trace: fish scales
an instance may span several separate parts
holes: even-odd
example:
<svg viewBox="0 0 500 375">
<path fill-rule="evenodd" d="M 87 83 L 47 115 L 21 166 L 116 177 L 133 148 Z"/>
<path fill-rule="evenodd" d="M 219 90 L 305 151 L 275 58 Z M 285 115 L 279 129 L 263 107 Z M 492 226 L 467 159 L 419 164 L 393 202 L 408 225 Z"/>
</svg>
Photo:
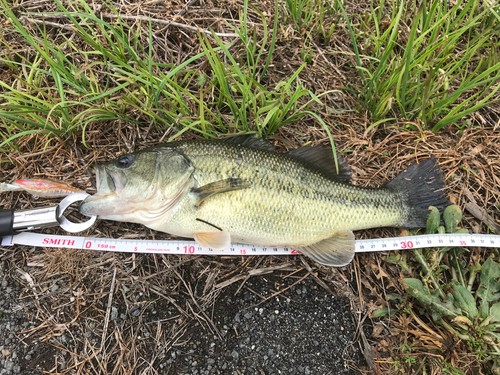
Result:
<svg viewBox="0 0 500 375">
<path fill-rule="evenodd" d="M 98 215 L 103 219 L 141 223 L 153 229 L 184 237 L 192 237 L 203 246 L 219 249 L 227 248 L 232 241 L 267 246 L 293 246 L 319 263 L 339 267 L 350 262 L 354 254 L 354 230 L 386 226 L 412 228 L 425 226 L 431 204 L 442 211 L 449 203 L 444 190 L 444 179 L 435 160 L 431 158 L 409 167 L 383 188 L 359 187 L 346 182 L 345 166 L 341 164 L 342 173 L 333 172 L 333 154 L 326 148 L 305 147 L 285 153 L 277 153 L 262 141 L 251 137 L 237 138 L 225 142 L 214 140 L 202 140 L 173 142 L 138 151 L 96 167 L 97 193 L 84 201 L 79 211 L 85 215 Z"/>
<path fill-rule="evenodd" d="M 405 213 L 401 209 L 402 203 L 397 193 L 386 189 L 369 189 L 333 181 L 299 160 L 294 159 L 282 154 L 225 143 L 215 142 L 199 142 L 193 141 L 178 146 L 194 165 L 194 178 L 199 187 L 214 181 L 235 177 L 251 182 L 251 188 L 238 190 L 215 196 L 203 203 L 198 211 L 192 211 L 189 204 L 172 219 L 183 227 L 193 232 L 215 229 L 193 219 L 194 216 L 223 228 L 227 228 L 237 242 L 246 242 L 252 239 L 254 245 L 286 245 L 292 243 L 303 245 L 316 242 L 340 230 L 353 230 L 384 226 L 396 226 L 402 223 Z"/>
</svg>

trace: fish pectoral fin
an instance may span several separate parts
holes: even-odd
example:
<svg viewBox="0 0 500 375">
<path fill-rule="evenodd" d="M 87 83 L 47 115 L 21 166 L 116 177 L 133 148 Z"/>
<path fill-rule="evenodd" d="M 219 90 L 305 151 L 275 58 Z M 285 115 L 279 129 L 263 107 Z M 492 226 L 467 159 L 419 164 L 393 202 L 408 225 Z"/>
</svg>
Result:
<svg viewBox="0 0 500 375">
<path fill-rule="evenodd" d="M 350 263 L 354 257 L 355 247 L 355 238 L 352 231 L 341 231 L 328 238 L 308 246 L 300 247 L 299 251 L 319 263 L 328 266 L 341 267 Z"/>
<path fill-rule="evenodd" d="M 202 204 L 204 200 L 216 194 L 237 190 L 248 188 L 250 184 L 245 182 L 239 178 L 230 178 L 210 183 L 200 187 L 192 189 L 191 192 L 198 196 L 195 206 L 197 208 Z"/>
<path fill-rule="evenodd" d="M 230 233 L 225 230 L 215 232 L 204 232 L 196 233 L 194 236 L 195 241 L 204 247 L 210 248 L 216 250 L 223 250 L 229 247 L 231 240 Z"/>
</svg>

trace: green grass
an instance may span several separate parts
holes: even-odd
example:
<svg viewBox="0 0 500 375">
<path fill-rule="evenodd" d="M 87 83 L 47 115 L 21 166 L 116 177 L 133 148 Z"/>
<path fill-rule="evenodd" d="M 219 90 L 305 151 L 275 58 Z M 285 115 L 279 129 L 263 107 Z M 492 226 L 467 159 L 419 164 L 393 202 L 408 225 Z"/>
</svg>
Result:
<svg viewBox="0 0 500 375">
<path fill-rule="evenodd" d="M 16 78 L 12 85 L 0 82 L 3 89 L 0 99 L 3 103 L 0 118 L 4 129 L 2 147 L 23 136 L 35 132 L 40 132 L 63 141 L 73 133 L 80 132 L 83 137 L 89 124 L 101 121 L 120 120 L 136 122 L 133 112 L 141 112 L 158 126 L 191 127 L 205 134 L 210 135 L 202 126 L 196 127 L 189 119 L 198 116 L 197 108 L 204 104 L 186 88 L 194 78 L 195 72 L 186 68 L 189 64 L 204 56 L 199 54 L 178 65 L 152 62 L 153 45 L 142 46 L 137 35 L 129 32 L 129 28 L 122 20 L 112 25 L 100 19 L 83 3 L 83 9 L 68 10 L 58 3 L 61 12 L 53 13 L 66 16 L 76 30 L 79 40 L 79 45 L 61 34 L 65 41 L 58 46 L 49 41 L 45 28 L 40 29 L 41 37 L 32 35 L 26 30 L 4 2 L 5 14 L 11 21 L 17 32 L 35 52 L 35 58 L 30 60 L 19 54 L 21 62 L 16 63 L 6 58 L 0 59 L 14 70 Z M 222 126 L 216 115 L 211 113 L 215 126 Z M 2 42 L 8 48 L 7 41 Z M 171 71 L 162 73 L 167 68 Z M 104 44 L 100 38 L 105 38 Z"/>
<path fill-rule="evenodd" d="M 477 2 L 460 0 L 455 3 L 439 0 L 424 2 L 418 10 L 407 1 L 389 2 L 383 0 L 378 3 L 372 2 L 372 12 L 362 19 L 357 31 L 345 14 L 352 38 L 358 69 L 364 84 L 359 96 L 375 122 L 383 120 L 390 111 L 396 112 L 405 119 L 423 123 L 425 128 L 437 131 L 498 100 L 500 73 L 500 59 L 498 55 L 496 41 L 499 34 L 497 11 L 490 7 L 480 8 Z M 362 55 L 357 48 L 361 42 L 371 52 L 369 57 Z M 392 9 L 392 14 L 387 14 L 387 8 Z"/>
<path fill-rule="evenodd" d="M 290 19 L 296 27 L 297 31 L 302 32 L 302 30 L 310 26 L 319 10 L 323 6 L 322 1 L 314 0 L 285 0 L 286 14 Z"/>
<path fill-rule="evenodd" d="M 45 25 L 39 25 L 36 33 L 22 25 L 5 0 L 1 0 L 3 8 L 0 15 L 9 20 L 14 31 L 31 51 L 28 57 L 13 50 L 9 42 L 0 36 L 4 51 L 0 60 L 12 69 L 15 79 L 0 83 L 0 149 L 5 151 L 16 147 L 16 142 L 33 134 L 47 134 L 43 141 L 48 145 L 54 140 L 61 142 L 79 133 L 84 141 L 86 132 L 92 125 L 117 120 L 175 129 L 174 138 L 190 129 L 208 137 L 217 137 L 220 133 L 253 132 L 265 136 L 306 117 L 312 117 L 328 131 L 328 126 L 317 113 L 323 105 L 322 97 L 303 87 L 298 78 L 305 65 L 272 88 L 264 83 L 272 59 L 281 25 L 275 12 L 271 31 L 262 12 L 245 0 L 241 10 L 239 28 L 233 27 L 239 38 L 226 43 L 216 36 L 198 35 L 203 51 L 187 57 L 178 65 L 156 59 L 156 47 L 153 43 L 152 26 L 145 22 L 138 31 L 119 18 L 112 23 L 97 17 L 86 3 L 80 2 L 68 8 L 57 2 L 58 10 L 54 15 L 63 17 L 75 31 L 76 38 L 68 38 L 68 31 L 56 30 L 56 36 L 48 34 Z M 423 123 L 426 128 L 437 131 L 498 100 L 500 62 L 494 41 L 499 36 L 498 8 L 478 8 L 475 2 L 459 1 L 453 4 L 437 0 L 426 2 L 415 12 L 408 1 L 372 3 L 372 10 L 357 24 L 352 23 L 353 15 L 348 15 L 340 1 L 330 2 L 318 0 L 287 0 L 283 6 L 285 17 L 303 36 L 301 59 L 310 65 L 316 63 L 318 55 L 312 43 L 319 35 L 325 43 L 329 43 L 341 17 L 346 20 L 346 31 L 350 34 L 362 85 L 359 98 L 374 120 L 368 131 L 387 120 L 405 119 Z M 248 26 L 248 7 L 261 16 L 261 32 Z M 208 60 L 210 71 L 202 72 L 190 66 Z M 138 33 L 147 29 L 149 42 L 145 44 Z M 362 54 L 357 46 L 362 43 L 371 55 Z"/>
<path fill-rule="evenodd" d="M 311 40 L 316 39 L 325 44 L 329 43 L 335 31 L 340 18 L 340 13 L 341 3 L 337 1 L 321 0 L 285 0 L 281 7 L 282 8 L 281 15 L 283 22 L 293 25 L 298 34 L 304 36 L 306 44 L 311 44 Z M 304 61 L 312 65 L 312 54 L 311 49 L 304 46 L 301 52 L 301 56 Z M 280 9 L 277 4 L 276 9 Z"/>
<path fill-rule="evenodd" d="M 246 64 L 240 64 L 218 36 L 213 34 L 217 44 L 224 56 L 215 51 L 207 37 L 203 36 L 200 40 L 214 74 L 206 90 L 215 90 L 214 99 L 217 105 L 217 109 L 222 112 L 229 111 L 233 120 L 233 125 L 237 132 L 254 132 L 263 137 L 271 135 L 283 126 L 297 122 L 307 115 L 315 119 L 324 127 L 329 137 L 335 155 L 335 146 L 328 127 L 318 114 L 311 110 L 313 103 L 322 106 L 321 97 L 330 93 L 335 90 L 328 91 L 318 96 L 309 90 L 303 88 L 301 84 L 297 82 L 297 78 L 306 64 L 304 64 L 288 79 L 278 83 L 274 89 L 270 90 L 259 82 L 263 78 L 270 61 L 270 54 L 262 65 L 260 61 L 263 56 L 264 43 L 258 49 L 258 41 L 254 33 L 252 37 L 247 33 L 245 20 L 247 7 L 245 5 L 242 17 L 242 30 L 234 30 L 239 34 L 245 48 L 243 54 Z M 272 35 L 271 51 L 274 47 L 277 28 L 275 27 Z M 262 17 L 263 25 L 266 25 L 265 18 L 258 10 L 254 8 Z M 262 72 L 258 74 L 257 69 L 260 65 L 264 67 Z M 278 25 L 276 12 L 274 26 Z M 303 99 L 307 99 L 303 104 L 299 104 Z M 223 62 L 223 57 L 228 61 Z M 266 26 L 264 27 L 266 36 Z"/>
<path fill-rule="evenodd" d="M 0 82 L 0 121 L 2 125 L 0 149 L 16 148 L 16 139 L 35 133 L 47 134 L 47 145 L 52 140 L 63 141 L 76 133 L 80 133 L 85 143 L 85 134 L 90 125 L 105 121 L 120 120 L 134 123 L 143 122 L 165 129 L 169 127 L 177 130 L 171 140 L 188 130 L 196 131 L 207 137 L 216 137 L 219 133 L 254 132 L 262 136 L 270 135 L 281 127 L 307 116 L 313 117 L 327 129 L 326 124 L 311 108 L 322 105 L 320 98 L 296 82 L 303 65 L 288 79 L 269 89 L 260 83 L 264 79 L 271 60 L 276 41 L 277 25 L 277 13 L 274 18 L 273 30 L 269 39 L 266 18 L 256 7 L 252 8 L 261 15 L 264 39 L 259 39 L 256 32 L 248 29 L 247 22 L 248 4 L 246 0 L 240 16 L 240 28 L 234 28 L 240 38 L 226 44 L 215 33 L 211 38 L 203 34 L 198 35 L 204 51 L 183 61 L 179 66 L 154 60 L 155 48 L 152 42 L 152 26 L 141 27 L 149 32 L 149 45 L 143 45 L 138 35 L 121 18 L 111 24 L 96 16 L 85 3 L 79 3 L 80 8 L 68 9 L 58 2 L 59 11 L 52 14 L 65 17 L 76 31 L 77 38 L 70 40 L 61 32 L 58 36 L 64 42 L 57 44 L 50 40 L 44 27 L 40 27 L 38 35 L 32 35 L 21 23 L 3 0 L 4 16 L 10 19 L 16 32 L 36 54 L 33 60 L 18 54 L 19 62 L 3 56 L 0 60 L 12 68 L 16 77 L 11 84 Z M 190 68 L 190 63 L 209 60 L 211 71 L 206 73 Z M 9 51 L 8 41 L 2 40 L 5 47 Z"/>
</svg>

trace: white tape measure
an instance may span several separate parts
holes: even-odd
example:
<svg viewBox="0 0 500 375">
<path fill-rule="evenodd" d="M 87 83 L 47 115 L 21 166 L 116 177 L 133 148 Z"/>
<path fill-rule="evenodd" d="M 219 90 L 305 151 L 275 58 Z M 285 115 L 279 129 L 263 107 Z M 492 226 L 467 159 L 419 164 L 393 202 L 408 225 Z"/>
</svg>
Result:
<svg viewBox="0 0 500 375">
<path fill-rule="evenodd" d="M 27 232 L 15 235 L 3 237 L 2 246 L 23 245 L 45 247 L 83 249 L 105 251 L 137 253 L 186 254 L 213 255 L 282 255 L 299 254 L 299 251 L 289 247 L 267 247 L 244 244 L 232 244 L 228 249 L 220 251 L 202 247 L 194 241 L 183 240 L 173 241 L 121 239 L 113 239 L 86 237 L 49 235 Z M 432 235 L 424 235 L 401 237 L 364 240 L 356 240 L 355 252 L 370 252 L 396 250 L 406 250 L 416 248 L 439 247 L 500 247 L 500 236 L 496 235 L 470 234 L 436 234 Z"/>
</svg>

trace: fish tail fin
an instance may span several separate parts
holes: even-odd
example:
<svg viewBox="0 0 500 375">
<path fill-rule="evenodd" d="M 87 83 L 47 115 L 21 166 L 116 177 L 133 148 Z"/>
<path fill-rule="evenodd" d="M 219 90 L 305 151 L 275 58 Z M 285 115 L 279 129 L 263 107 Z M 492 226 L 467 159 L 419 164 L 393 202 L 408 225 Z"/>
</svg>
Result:
<svg viewBox="0 0 500 375">
<path fill-rule="evenodd" d="M 444 177 L 435 159 L 429 158 L 418 164 L 412 165 L 398 175 L 390 182 L 385 187 L 398 192 L 401 195 L 406 211 L 403 221 L 399 227 L 404 228 L 418 228 L 425 227 L 430 212 L 429 207 L 434 206 L 442 213 L 447 206 L 451 204 L 447 195 Z"/>
</svg>

